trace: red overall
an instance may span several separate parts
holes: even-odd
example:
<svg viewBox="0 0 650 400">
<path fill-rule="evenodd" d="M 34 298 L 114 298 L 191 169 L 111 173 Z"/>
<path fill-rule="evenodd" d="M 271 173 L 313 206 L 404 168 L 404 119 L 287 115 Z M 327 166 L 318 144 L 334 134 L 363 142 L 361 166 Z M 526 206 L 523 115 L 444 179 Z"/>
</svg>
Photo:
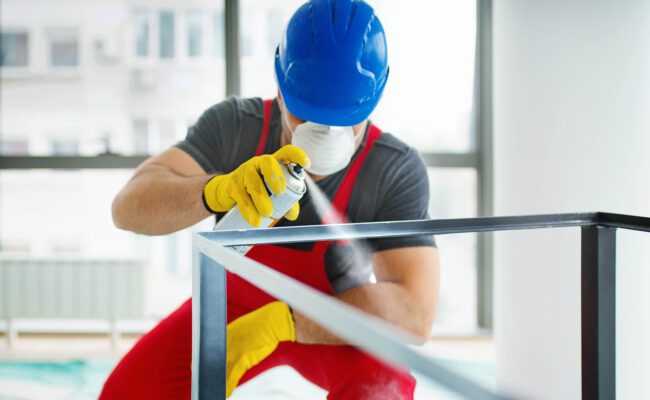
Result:
<svg viewBox="0 0 650 400">
<path fill-rule="evenodd" d="M 328 399 L 412 399 L 415 386 L 415 379 L 406 372 L 387 365 L 350 346 L 309 345 L 283 341 L 271 355 L 245 373 L 239 384 L 244 383 L 270 368 L 283 365 L 291 366 L 306 379 L 329 392 Z M 100 399 L 134 399 L 138 398 L 167 399 L 186 399 L 190 397 L 191 357 L 191 298 L 141 338 L 116 367 L 106 382 Z M 325 272 L 324 255 L 331 242 L 316 242 L 310 252 L 271 245 L 260 245 L 253 247 L 247 256 L 328 294 L 334 294 Z M 227 273 L 228 295 L 228 322 L 275 299 L 234 274 Z M 333 201 L 333 207 L 344 216 L 358 174 L 375 141 L 382 132 L 372 124 L 365 146 L 350 166 Z M 269 99 L 264 104 L 264 123 L 257 154 L 263 154 L 268 134 L 272 103 Z"/>
</svg>

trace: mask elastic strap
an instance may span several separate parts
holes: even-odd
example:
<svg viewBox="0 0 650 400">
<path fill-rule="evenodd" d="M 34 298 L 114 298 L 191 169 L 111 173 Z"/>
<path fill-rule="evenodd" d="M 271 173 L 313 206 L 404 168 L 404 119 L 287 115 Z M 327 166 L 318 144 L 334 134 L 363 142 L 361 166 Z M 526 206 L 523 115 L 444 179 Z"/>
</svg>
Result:
<svg viewBox="0 0 650 400">
<path fill-rule="evenodd" d="M 286 108 L 286 106 L 284 106 L 282 112 L 281 111 L 282 117 L 282 118 L 287 127 L 291 133 L 293 135 L 295 131 L 291 126 L 288 120 Z"/>
</svg>

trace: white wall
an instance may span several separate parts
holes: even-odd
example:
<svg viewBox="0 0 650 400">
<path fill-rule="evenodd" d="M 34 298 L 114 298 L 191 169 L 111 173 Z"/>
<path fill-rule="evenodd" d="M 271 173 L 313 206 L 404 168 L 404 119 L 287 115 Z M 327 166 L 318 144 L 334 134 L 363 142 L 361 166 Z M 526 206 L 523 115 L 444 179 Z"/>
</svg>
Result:
<svg viewBox="0 0 650 400">
<path fill-rule="evenodd" d="M 650 216 L 650 2 L 603 0 L 494 0 L 494 61 L 495 211 L 498 215 L 602 210 Z M 579 229 L 546 230 L 497 234 L 495 254 L 495 322 L 499 383 L 533 398 L 580 399 L 580 340 Z M 650 290 L 650 235 L 618 232 L 618 250 L 617 361 L 619 366 L 617 377 L 619 399 L 650 398 Z"/>
</svg>

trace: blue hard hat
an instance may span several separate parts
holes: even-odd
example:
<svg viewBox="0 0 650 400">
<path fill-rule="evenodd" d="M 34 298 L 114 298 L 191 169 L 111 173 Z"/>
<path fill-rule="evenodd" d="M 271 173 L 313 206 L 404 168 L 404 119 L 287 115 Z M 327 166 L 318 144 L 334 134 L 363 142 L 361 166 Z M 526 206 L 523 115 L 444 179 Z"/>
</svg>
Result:
<svg viewBox="0 0 650 400">
<path fill-rule="evenodd" d="M 371 6 L 362 0 L 310 0 L 297 10 L 286 27 L 281 42 L 276 50 L 275 63 L 276 79 L 287 109 L 298 118 L 317 123 L 336 126 L 353 126 L 367 119 L 380 100 L 389 74 L 385 33 Z"/>
</svg>

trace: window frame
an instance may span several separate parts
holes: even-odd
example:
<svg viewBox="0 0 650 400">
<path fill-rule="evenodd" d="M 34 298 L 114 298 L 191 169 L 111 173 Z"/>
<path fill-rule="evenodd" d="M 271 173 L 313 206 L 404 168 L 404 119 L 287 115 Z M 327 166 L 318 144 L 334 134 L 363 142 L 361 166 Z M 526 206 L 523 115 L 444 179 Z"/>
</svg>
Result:
<svg viewBox="0 0 650 400">
<path fill-rule="evenodd" d="M 477 0 L 477 28 L 473 127 L 477 145 L 475 151 L 463 153 L 449 153 L 427 152 L 421 154 L 428 168 L 472 168 L 476 170 L 478 187 L 477 216 L 489 216 L 493 214 L 493 185 L 492 102 L 492 0 Z M 116 154 L 93 156 L 0 156 L 0 170 L 10 169 L 133 169 L 151 155 L 124 156 Z M 137 60 L 142 61 L 154 58 L 166 62 L 177 60 L 182 54 L 176 43 L 181 29 L 185 29 L 180 22 L 178 12 L 173 8 L 155 10 L 155 18 L 150 18 L 149 35 L 149 54 L 145 57 L 137 57 L 134 42 L 130 56 Z M 477 326 L 488 331 L 492 329 L 493 273 L 493 245 L 492 234 L 484 233 L 478 235 L 477 268 Z M 224 0 L 224 7 L 226 83 L 226 96 L 240 94 L 240 49 L 239 0 Z M 160 58 L 158 19 L 162 11 L 170 11 L 174 18 L 174 55 L 170 58 Z M 204 34 L 213 27 L 214 14 L 210 14 L 210 24 L 203 26 Z M 204 41 L 202 51 L 207 53 L 203 56 L 212 56 L 213 49 L 208 49 Z M 28 56 L 32 55 L 29 48 L 31 33 L 26 29 L 22 29 L 28 38 Z M 28 66 L 15 68 L 21 70 L 29 68 L 30 64 L 28 57 Z M 79 43 L 80 51 L 83 43 Z"/>
</svg>

